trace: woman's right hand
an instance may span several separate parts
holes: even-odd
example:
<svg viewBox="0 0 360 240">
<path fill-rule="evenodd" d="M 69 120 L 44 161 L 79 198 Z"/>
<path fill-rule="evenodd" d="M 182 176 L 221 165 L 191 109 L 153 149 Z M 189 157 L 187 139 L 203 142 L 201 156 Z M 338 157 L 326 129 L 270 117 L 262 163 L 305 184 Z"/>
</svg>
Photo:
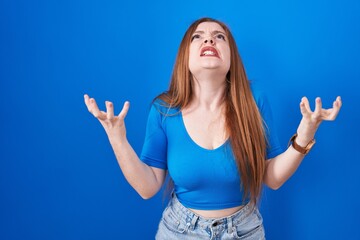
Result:
<svg viewBox="0 0 360 240">
<path fill-rule="evenodd" d="M 84 100 L 88 110 L 92 115 L 98 119 L 105 130 L 111 143 L 114 142 L 122 142 L 126 140 L 126 131 L 125 124 L 124 120 L 126 116 L 129 109 L 130 104 L 127 100 L 118 116 L 114 116 L 114 107 L 112 102 L 107 101 L 105 102 L 106 106 L 106 112 L 99 110 L 96 102 L 94 98 L 90 98 L 86 93 L 84 96 Z"/>
<path fill-rule="evenodd" d="M 106 106 L 106 112 L 99 110 L 97 105 L 95 99 L 91 98 L 86 94 L 84 96 L 85 103 L 90 113 L 100 121 L 106 132 L 115 154 L 116 158 L 125 177 L 132 187 L 145 199 L 147 199 L 153 196 L 158 192 L 165 180 L 166 172 L 165 170 L 148 166 L 140 160 L 136 153 L 126 139 L 126 129 L 124 120 L 127 114 L 130 105 L 129 102 L 125 102 L 123 107 L 119 115 L 114 116 L 114 108 L 112 103 L 108 101 L 105 102 Z"/>
</svg>

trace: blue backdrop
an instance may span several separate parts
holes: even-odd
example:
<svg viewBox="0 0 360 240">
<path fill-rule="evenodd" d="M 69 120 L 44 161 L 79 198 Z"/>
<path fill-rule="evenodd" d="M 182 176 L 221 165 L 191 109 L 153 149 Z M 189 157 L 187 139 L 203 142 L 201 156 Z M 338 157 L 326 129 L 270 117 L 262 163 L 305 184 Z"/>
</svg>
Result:
<svg viewBox="0 0 360 240">
<path fill-rule="evenodd" d="M 302 96 L 307 95 L 313 102 L 316 96 L 322 96 L 325 107 L 330 107 L 336 96 L 341 94 L 344 104 L 336 122 L 322 124 L 316 136 L 317 144 L 291 179 L 278 191 L 264 190 L 261 207 L 268 239 L 360 239 L 358 216 L 360 212 L 358 200 L 360 187 L 359 166 L 359 135 L 360 109 L 357 95 L 360 79 L 360 2 L 356 0 L 235 1 L 132 1 L 36 1 L 0 0 L 0 239 L 153 239 L 164 205 L 161 192 L 148 201 L 142 200 L 123 177 L 101 125 L 88 113 L 83 101 L 83 94 L 87 93 L 96 98 L 103 109 L 105 100 L 114 101 L 117 113 L 126 99 L 132 103 L 126 121 L 129 141 L 137 152 L 141 151 L 149 105 L 153 97 L 167 89 L 178 46 L 189 24 L 200 17 L 209 16 L 226 22 L 233 31 L 249 77 L 266 91 L 271 102 L 280 139 L 284 147 L 296 129 L 301 117 L 298 106 Z"/>
</svg>

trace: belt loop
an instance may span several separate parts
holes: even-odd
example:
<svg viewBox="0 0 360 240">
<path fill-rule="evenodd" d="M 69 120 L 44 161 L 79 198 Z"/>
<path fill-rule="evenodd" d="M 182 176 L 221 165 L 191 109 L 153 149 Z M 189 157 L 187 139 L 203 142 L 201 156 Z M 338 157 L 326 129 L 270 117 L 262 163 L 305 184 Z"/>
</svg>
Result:
<svg viewBox="0 0 360 240">
<path fill-rule="evenodd" d="M 233 226 L 232 217 L 227 217 L 227 228 L 228 234 L 232 234 L 233 230 Z"/>
<path fill-rule="evenodd" d="M 195 228 L 196 223 L 199 218 L 200 217 L 194 214 L 191 221 L 191 230 L 194 230 Z"/>
</svg>

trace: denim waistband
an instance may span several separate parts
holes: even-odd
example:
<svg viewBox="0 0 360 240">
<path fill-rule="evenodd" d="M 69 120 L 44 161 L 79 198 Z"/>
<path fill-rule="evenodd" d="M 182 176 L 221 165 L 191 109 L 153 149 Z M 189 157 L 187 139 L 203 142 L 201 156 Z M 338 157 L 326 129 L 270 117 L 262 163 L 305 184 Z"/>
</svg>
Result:
<svg viewBox="0 0 360 240">
<path fill-rule="evenodd" d="M 244 219 L 252 213 L 256 208 L 253 204 L 249 203 L 236 212 L 228 216 L 219 218 L 205 218 L 198 215 L 180 203 L 177 198 L 175 193 L 173 193 L 169 205 L 177 216 L 178 221 L 186 225 L 190 229 L 194 230 L 196 226 L 205 229 L 216 229 L 220 230 L 225 229 L 230 233 L 234 230 L 233 226 L 235 226 Z"/>
</svg>

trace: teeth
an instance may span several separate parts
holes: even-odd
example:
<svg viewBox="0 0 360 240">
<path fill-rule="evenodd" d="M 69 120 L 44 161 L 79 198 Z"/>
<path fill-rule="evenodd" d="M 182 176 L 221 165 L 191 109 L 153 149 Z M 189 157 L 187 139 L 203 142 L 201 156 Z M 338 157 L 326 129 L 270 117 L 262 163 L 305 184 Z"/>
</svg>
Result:
<svg viewBox="0 0 360 240">
<path fill-rule="evenodd" d="M 203 55 L 214 55 L 216 54 L 212 51 L 208 50 L 206 51 L 205 52 L 204 50 Z"/>
</svg>

